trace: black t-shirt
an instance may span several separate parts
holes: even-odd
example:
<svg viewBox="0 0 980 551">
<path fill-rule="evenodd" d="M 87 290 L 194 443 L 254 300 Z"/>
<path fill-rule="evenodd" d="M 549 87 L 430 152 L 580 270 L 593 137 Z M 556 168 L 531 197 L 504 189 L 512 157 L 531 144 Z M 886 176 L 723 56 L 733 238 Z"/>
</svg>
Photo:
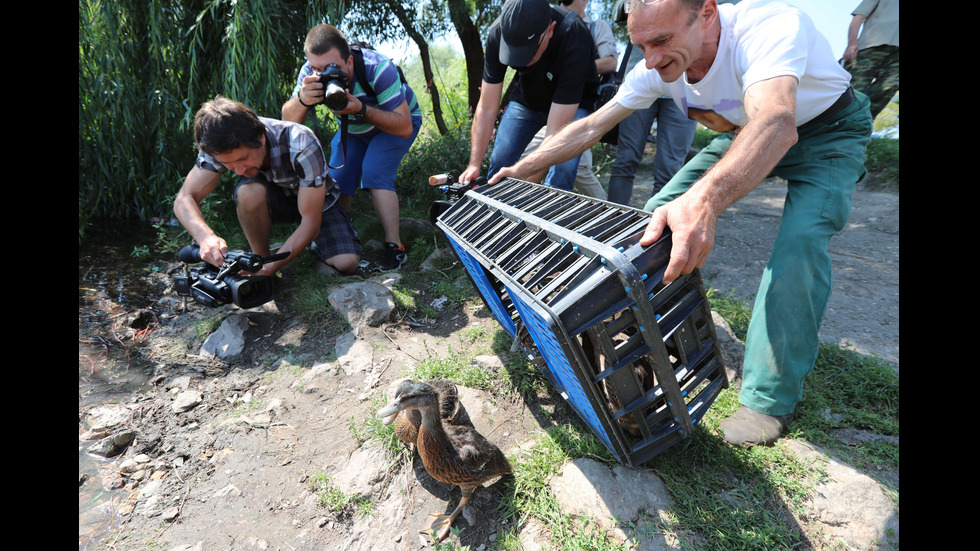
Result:
<svg viewBox="0 0 980 551">
<path fill-rule="evenodd" d="M 510 98 L 535 111 L 547 113 L 552 103 L 563 104 L 577 104 L 590 110 L 594 102 L 599 79 L 595 66 L 597 52 L 593 38 L 588 27 L 577 14 L 563 7 L 552 6 L 551 17 L 557 24 L 548 46 L 538 61 L 529 67 L 516 69 L 515 83 Z M 499 60 L 499 46 L 501 38 L 500 22 L 499 17 L 491 26 L 485 48 L 485 64 L 483 78 L 489 84 L 502 83 L 507 69 Z"/>
</svg>

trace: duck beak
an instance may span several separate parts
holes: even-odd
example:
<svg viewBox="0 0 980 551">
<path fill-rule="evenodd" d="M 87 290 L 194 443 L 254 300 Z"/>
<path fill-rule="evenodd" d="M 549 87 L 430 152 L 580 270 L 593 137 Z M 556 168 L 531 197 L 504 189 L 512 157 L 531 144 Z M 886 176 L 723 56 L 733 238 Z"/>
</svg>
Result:
<svg viewBox="0 0 980 551">
<path fill-rule="evenodd" d="M 384 424 L 388 425 L 395 421 L 395 415 L 403 409 L 401 404 L 398 402 L 394 402 L 378 411 L 378 415 L 383 419 Z"/>
</svg>

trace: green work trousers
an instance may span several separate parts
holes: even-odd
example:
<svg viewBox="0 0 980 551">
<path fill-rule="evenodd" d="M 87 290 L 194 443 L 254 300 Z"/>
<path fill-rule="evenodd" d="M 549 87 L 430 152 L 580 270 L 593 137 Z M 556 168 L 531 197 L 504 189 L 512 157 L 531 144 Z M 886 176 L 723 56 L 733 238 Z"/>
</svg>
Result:
<svg viewBox="0 0 980 551">
<path fill-rule="evenodd" d="M 818 332 L 830 297 L 832 285 L 832 264 L 828 249 L 830 239 L 843 228 L 850 215 L 855 184 L 865 176 L 865 153 L 872 129 L 868 97 L 855 90 L 855 98 L 850 105 L 828 120 L 814 125 L 804 125 L 798 129 L 798 141 L 780 161 L 770 174 L 788 180 L 787 193 L 778 231 L 769 260 L 762 276 L 747 334 L 740 403 L 768 415 L 784 415 L 792 412 L 802 397 L 804 377 L 812 370 L 818 351 Z M 649 212 L 681 195 L 722 157 L 734 138 L 734 134 L 721 134 L 681 169 L 644 207 Z"/>
</svg>

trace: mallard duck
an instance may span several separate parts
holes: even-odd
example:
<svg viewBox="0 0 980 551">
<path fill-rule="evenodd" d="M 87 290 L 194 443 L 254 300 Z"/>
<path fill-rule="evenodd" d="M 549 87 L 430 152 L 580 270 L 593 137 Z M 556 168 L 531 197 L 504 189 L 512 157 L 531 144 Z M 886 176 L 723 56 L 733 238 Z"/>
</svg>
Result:
<svg viewBox="0 0 980 551">
<path fill-rule="evenodd" d="M 394 402 L 378 412 L 381 417 L 387 417 L 408 410 L 417 410 L 421 416 L 416 445 L 420 457 L 429 475 L 441 482 L 459 486 L 461 491 L 460 503 L 452 513 L 447 515 L 433 513 L 420 533 L 432 533 L 438 542 L 442 540 L 449 534 L 451 525 L 464 508 L 476 488 L 487 481 L 512 472 L 512 467 L 500 449 L 488 441 L 474 428 L 464 425 L 450 425 L 442 422 L 439 410 L 439 394 L 433 386 L 422 382 L 405 381 L 399 385 Z"/>
<path fill-rule="evenodd" d="M 443 422 L 449 424 L 458 424 L 462 410 L 458 395 L 458 390 L 454 383 L 446 379 L 436 378 L 424 382 L 434 388 L 438 395 L 439 413 Z M 406 409 L 385 417 L 383 421 L 386 425 L 394 423 L 396 436 L 403 442 L 414 447 L 416 443 L 419 427 L 421 423 L 421 413 L 415 409 Z M 411 380 L 404 380 L 395 389 L 395 397 L 408 392 L 415 383 Z"/>
</svg>

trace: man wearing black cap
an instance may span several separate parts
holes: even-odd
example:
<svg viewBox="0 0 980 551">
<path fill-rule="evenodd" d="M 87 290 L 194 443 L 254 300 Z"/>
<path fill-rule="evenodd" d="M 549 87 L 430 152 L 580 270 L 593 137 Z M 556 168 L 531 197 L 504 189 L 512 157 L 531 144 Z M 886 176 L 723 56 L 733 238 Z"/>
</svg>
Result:
<svg viewBox="0 0 980 551">
<path fill-rule="evenodd" d="M 479 176 L 482 162 L 489 145 L 501 99 L 504 76 L 508 66 L 516 68 L 517 73 L 509 103 L 498 127 L 490 162 L 489 177 L 501 168 L 514 164 L 538 130 L 547 125 L 547 136 L 551 136 L 567 124 L 588 115 L 595 100 L 598 77 L 595 66 L 596 48 L 589 29 L 575 12 L 562 7 L 550 5 L 547 0 L 507 0 L 500 17 L 491 26 L 485 48 L 485 65 L 480 99 L 474 116 L 470 162 L 459 178 L 461 182 L 468 182 Z M 572 190 L 580 155 L 573 158 L 549 168 L 544 183 L 560 189 Z M 539 182 L 543 172 L 532 177 Z"/>
</svg>

